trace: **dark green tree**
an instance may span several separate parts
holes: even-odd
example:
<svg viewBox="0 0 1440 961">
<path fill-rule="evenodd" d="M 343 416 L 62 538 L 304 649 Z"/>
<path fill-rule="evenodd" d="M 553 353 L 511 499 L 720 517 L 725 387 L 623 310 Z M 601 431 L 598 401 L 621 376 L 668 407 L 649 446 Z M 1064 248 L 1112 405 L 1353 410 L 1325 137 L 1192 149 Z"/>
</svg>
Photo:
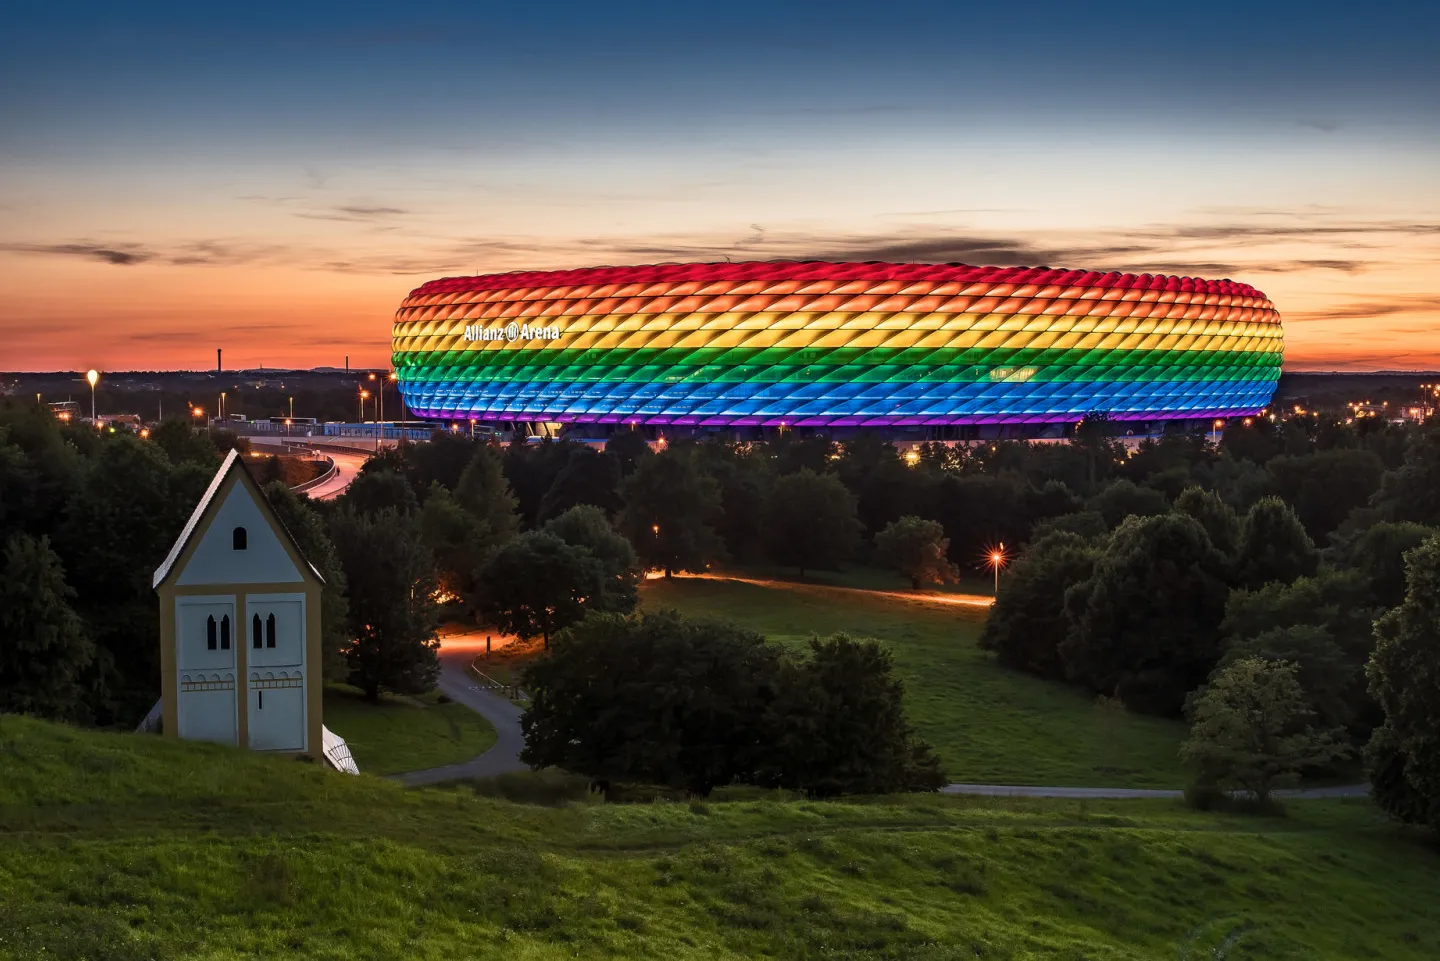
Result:
<svg viewBox="0 0 1440 961">
<path fill-rule="evenodd" d="M 640 462 L 636 468 L 621 484 L 620 493 L 624 506 L 617 520 L 617 527 L 630 541 L 646 568 L 662 570 L 668 578 L 677 571 L 703 571 L 709 562 L 721 556 L 722 544 L 714 528 L 722 507 L 719 485 L 699 468 L 692 451 L 668 449 Z"/>
<path fill-rule="evenodd" d="M 1233 557 L 1239 546 L 1241 523 L 1239 515 L 1216 494 L 1193 485 L 1184 490 L 1176 500 L 1174 509 L 1195 519 L 1206 531 L 1213 545 L 1228 557 Z"/>
<path fill-rule="evenodd" d="M 1065 606 L 1065 592 L 1071 585 L 1085 582 L 1092 576 L 1099 551 L 1086 539 L 1072 533 L 1056 532 L 1040 538 L 1028 546 L 1007 571 L 1001 583 L 998 596 L 980 638 L 981 647 L 995 652 L 1000 663 L 1008 667 L 1048 678 L 1063 679 L 1066 672 L 1058 651 L 1071 629 Z"/>
<path fill-rule="evenodd" d="M 938 790 L 946 781 L 938 759 L 929 746 L 916 735 L 904 714 L 904 684 L 894 676 L 892 655 L 881 643 L 837 634 L 826 639 L 812 638 L 806 659 L 785 661 L 778 675 L 777 691 L 767 718 L 767 757 L 760 774 L 761 782 L 803 792 L 810 797 Z"/>
<path fill-rule="evenodd" d="M 523 638 L 542 637 L 547 648 L 553 634 L 580 620 L 587 611 L 604 602 L 606 586 L 603 564 L 587 548 L 571 545 L 549 531 L 531 531 L 511 539 L 491 555 L 477 574 L 480 614 L 500 630 Z"/>
<path fill-rule="evenodd" d="M 1405 453 L 1403 464 L 1397 469 L 1388 472 L 1383 476 L 1380 489 L 1375 494 L 1372 503 L 1381 513 L 1383 519 L 1394 521 L 1409 521 L 1440 528 L 1440 431 L 1432 428 L 1413 439 Z"/>
<path fill-rule="evenodd" d="M 797 567 L 802 579 L 808 569 L 834 567 L 851 557 L 858 543 L 861 526 L 856 514 L 855 499 L 835 475 L 817 474 L 805 467 L 796 472 L 776 478 L 767 500 L 765 515 L 771 558 L 778 563 Z"/>
<path fill-rule="evenodd" d="M 362 690 L 370 701 L 377 701 L 382 689 L 404 694 L 418 694 L 432 689 L 439 675 L 436 590 L 437 580 L 433 555 L 423 541 L 416 516 L 389 506 L 367 514 L 344 508 L 331 518 L 330 533 L 348 585 L 350 641 L 344 652 L 349 666 L 349 682 Z"/>
<path fill-rule="evenodd" d="M 639 561 L 630 542 L 616 531 L 602 509 L 591 505 L 580 505 L 571 508 L 548 522 L 543 530 L 560 538 L 569 545 L 586 549 L 600 562 L 602 573 L 602 589 L 589 605 L 593 610 L 626 614 L 634 609 L 638 601 L 638 586 L 641 576 Z"/>
<path fill-rule="evenodd" d="M 1272 496 L 1260 499 L 1249 509 L 1242 522 L 1239 546 L 1235 556 L 1236 574 L 1241 584 L 1254 588 L 1272 581 L 1288 583 L 1302 576 L 1314 575 L 1319 558 L 1312 541 L 1292 509 L 1278 497 Z"/>
<path fill-rule="evenodd" d="M 524 682 L 533 699 L 521 721 L 527 743 L 520 758 L 533 767 L 556 766 L 591 777 L 603 785 L 622 780 L 666 784 L 703 797 L 719 786 L 737 782 L 754 783 L 770 741 L 765 724 L 782 653 L 757 633 L 721 622 L 688 620 L 669 610 L 626 618 L 611 614 L 593 614 L 558 636 L 551 650 L 527 669 Z"/>
<path fill-rule="evenodd" d="M 517 501 L 503 470 L 503 459 L 497 444 L 484 444 L 476 447 L 469 463 L 461 475 L 455 489 L 455 501 L 481 524 L 476 535 L 482 540 L 481 551 L 487 551 L 505 542 L 517 532 L 520 523 Z"/>
<path fill-rule="evenodd" d="M 1227 563 L 1198 522 L 1185 515 L 1168 514 L 1149 518 L 1129 517 L 1113 534 L 1091 577 L 1067 589 L 1065 603 L 1072 628 L 1059 649 L 1069 677 L 1100 694 L 1119 697 L 1128 708 L 1145 713 L 1177 715 L 1187 692 L 1203 682 L 1221 655 L 1219 630 L 1228 589 L 1224 579 Z"/>
<path fill-rule="evenodd" d="M 462 600 L 473 608 L 477 600 L 476 574 L 490 551 L 497 546 L 483 520 L 465 510 L 450 491 L 436 484 L 425 499 L 418 515 L 421 538 L 434 555 L 440 592 Z"/>
<path fill-rule="evenodd" d="M 937 522 L 913 516 L 902 517 L 890 523 L 875 536 L 875 557 L 881 564 L 898 571 L 910 581 L 912 588 L 918 590 L 925 584 L 952 584 L 958 581 L 958 569 L 948 558 L 948 539 L 944 535 L 943 527 Z"/>
<path fill-rule="evenodd" d="M 567 460 L 542 498 L 539 510 L 539 521 L 550 520 L 577 505 L 592 505 L 600 508 L 608 515 L 614 514 L 620 506 L 617 488 L 621 479 L 621 466 L 618 460 L 586 445 L 573 445 Z"/>
<path fill-rule="evenodd" d="M 1124 458 L 1123 446 L 1114 438 L 1120 431 L 1119 425 L 1105 412 L 1098 411 L 1087 414 L 1076 427 L 1071 439 L 1072 446 L 1083 455 L 1086 466 L 1086 483 L 1082 495 L 1098 491 L 1100 484 L 1110 477 Z"/>
<path fill-rule="evenodd" d="M 372 461 L 367 463 L 338 499 L 343 508 L 359 514 L 373 515 L 389 509 L 406 514 L 414 514 L 419 508 L 418 500 L 406 478 L 396 470 L 374 467 Z"/>
<path fill-rule="evenodd" d="M 1262 804 L 1269 801 L 1274 790 L 1296 783 L 1305 768 L 1323 766 L 1350 753 L 1333 731 L 1317 730 L 1307 725 L 1310 713 L 1293 664 L 1260 658 L 1243 658 L 1222 669 L 1192 704 L 1190 736 L 1181 746 L 1181 757 L 1195 768 L 1197 783 L 1209 787 L 1247 792 Z"/>
<path fill-rule="evenodd" d="M 1381 522 L 1368 528 L 1351 543 L 1346 553 L 1349 566 L 1359 572 L 1367 581 L 1375 604 L 1382 608 L 1392 608 L 1403 602 L 1405 594 L 1405 557 L 1407 553 L 1437 533 L 1437 529 L 1412 522 Z"/>
<path fill-rule="evenodd" d="M 1291 506 L 1313 540 L 1321 542 L 1344 521 L 1353 510 L 1368 504 L 1380 486 L 1384 465 L 1378 455 L 1367 449 L 1334 449 L 1319 451 L 1298 457 L 1284 456 L 1273 458 L 1266 467 L 1275 479 L 1275 491 Z"/>
<path fill-rule="evenodd" d="M 627 477 L 633 472 L 640 462 L 652 454 L 648 441 L 643 432 L 632 428 L 628 430 L 618 430 L 607 439 L 604 450 L 606 456 L 613 458 L 617 463 L 621 477 Z"/>
<path fill-rule="evenodd" d="M 1393 816 L 1440 829 L 1440 620 L 1440 537 L 1432 537 L 1407 555 L 1407 589 L 1404 603 L 1382 615 L 1375 625 L 1377 644 L 1367 669 L 1371 692 L 1383 709 L 1384 723 L 1376 732 L 1366 753 L 1377 802 Z"/>
<path fill-rule="evenodd" d="M 218 468 L 221 458 L 215 446 L 205 432 L 198 431 L 186 420 L 172 418 L 164 421 L 151 430 L 149 440 L 165 454 L 172 464 L 191 463 L 212 471 Z"/>
<path fill-rule="evenodd" d="M 1163 493 L 1151 488 L 1138 486 L 1124 478 L 1111 483 L 1089 499 L 1086 507 L 1101 514 L 1112 529 L 1119 526 L 1128 516 L 1149 517 L 1164 514 L 1171 508 Z"/>
<path fill-rule="evenodd" d="M 65 581 L 62 564 L 45 537 L 36 539 L 22 533 L 13 535 L 5 542 L 0 570 L 0 711 L 35 715 L 51 719 L 74 720 L 87 718 L 88 710 L 84 672 L 96 655 L 83 623 L 69 603 L 74 593 Z"/>
</svg>

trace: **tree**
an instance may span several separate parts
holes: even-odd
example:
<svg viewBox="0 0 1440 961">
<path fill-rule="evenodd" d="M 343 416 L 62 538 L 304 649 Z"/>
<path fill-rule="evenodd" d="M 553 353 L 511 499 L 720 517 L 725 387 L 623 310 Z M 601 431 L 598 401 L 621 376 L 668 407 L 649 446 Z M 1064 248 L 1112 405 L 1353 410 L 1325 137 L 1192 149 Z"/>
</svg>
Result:
<svg viewBox="0 0 1440 961">
<path fill-rule="evenodd" d="M 1060 533 L 1073 534 L 1092 543 L 1103 541 L 1111 533 L 1103 515 L 1093 511 L 1086 510 L 1061 515 L 1040 521 L 1032 530 L 1031 541 L 1037 541 L 1051 534 Z"/>
<path fill-rule="evenodd" d="M 917 591 L 924 584 L 952 584 L 958 581 L 958 569 L 947 558 L 949 543 L 942 526 L 937 522 L 912 516 L 904 516 L 886 526 L 875 538 L 876 557 L 881 563 L 902 573 Z"/>
<path fill-rule="evenodd" d="M 212 471 L 218 468 L 221 460 L 216 447 L 204 433 L 196 430 L 187 420 L 172 418 L 164 421 L 151 430 L 150 441 L 165 454 L 172 464 L 192 463 Z"/>
<path fill-rule="evenodd" d="M 324 581 L 321 598 L 322 646 L 322 671 L 326 679 L 342 679 L 348 670 L 343 654 L 350 638 L 349 630 L 347 586 L 344 571 L 323 520 L 309 504 L 308 499 L 296 494 L 280 481 L 267 484 L 263 491 L 281 523 L 294 539 L 302 554 L 317 569 Z"/>
<path fill-rule="evenodd" d="M 600 560 L 586 548 L 568 544 L 557 535 L 547 531 L 531 531 L 510 540 L 491 555 L 477 574 L 480 614 L 501 630 L 525 638 L 541 636 L 546 647 L 556 632 L 580 620 L 588 609 L 602 603 L 606 588 L 604 569 Z"/>
<path fill-rule="evenodd" d="M 802 792 L 812 797 L 937 790 L 947 782 L 931 747 L 919 738 L 904 716 L 904 684 L 893 676 L 892 654 L 879 642 L 853 639 L 844 633 L 823 639 L 811 638 L 808 658 L 782 662 L 775 699 L 770 703 L 766 742 L 769 756 L 762 764 L 760 782 Z"/>
<path fill-rule="evenodd" d="M 421 538 L 434 555 L 439 583 L 441 590 L 472 605 L 476 602 L 476 574 L 488 554 L 496 545 L 484 521 L 463 508 L 450 491 L 436 483 L 425 499 L 418 516 Z"/>
<path fill-rule="evenodd" d="M 580 505 L 571 508 L 547 523 L 543 530 L 559 537 L 569 545 L 586 549 L 599 561 L 602 573 L 602 588 L 591 604 L 593 610 L 627 614 L 634 609 L 638 600 L 638 586 L 641 575 L 638 559 L 631 544 L 613 528 L 602 509 L 591 505 Z"/>
<path fill-rule="evenodd" d="M 36 539 L 22 533 L 12 535 L 4 545 L 3 563 L 0 567 L 0 711 L 38 715 L 48 719 L 79 720 L 88 713 L 82 675 L 96 655 L 82 621 L 68 603 L 75 594 L 65 581 L 61 560 L 50 547 L 47 537 Z"/>
<path fill-rule="evenodd" d="M 1292 509 L 1280 497 L 1270 496 L 1257 501 L 1246 514 L 1241 526 L 1240 542 L 1236 554 L 1236 572 L 1241 584 L 1256 588 L 1271 581 L 1287 583 L 1315 573 L 1318 557 L 1312 541 Z"/>
<path fill-rule="evenodd" d="M 587 445 L 573 445 L 566 462 L 542 498 L 538 517 L 543 521 L 557 516 L 574 506 L 589 505 L 601 508 L 607 516 L 618 510 L 620 505 L 617 490 L 621 477 L 621 465 L 617 458 L 609 457 Z"/>
<path fill-rule="evenodd" d="M 1367 505 L 1380 486 L 1384 465 L 1378 455 L 1367 449 L 1334 449 L 1318 451 L 1304 456 L 1283 456 L 1272 459 L 1266 467 L 1275 479 L 1276 492 L 1291 506 L 1311 537 L 1318 541 L 1340 526 L 1352 510 Z"/>
<path fill-rule="evenodd" d="M 1369 527 L 1352 542 L 1346 552 L 1349 565 L 1366 578 L 1375 603 L 1381 608 L 1392 608 L 1403 602 L 1405 594 L 1405 557 L 1407 553 L 1437 533 L 1436 529 L 1411 522 L 1380 522 Z"/>
<path fill-rule="evenodd" d="M 1222 790 L 1245 790 L 1261 803 L 1268 803 L 1274 790 L 1297 782 L 1304 768 L 1327 764 L 1349 753 L 1332 732 L 1319 732 L 1302 724 L 1310 714 L 1293 664 L 1246 657 L 1224 668 L 1192 703 L 1190 736 L 1181 746 L 1181 758 L 1194 766 L 1198 784 Z"/>
<path fill-rule="evenodd" d="M 633 429 L 628 430 L 618 430 L 607 439 L 604 450 L 606 456 L 614 459 L 619 467 L 621 478 L 629 476 L 640 462 L 652 454 L 649 444 L 643 433 Z"/>
<path fill-rule="evenodd" d="M 663 570 L 667 578 L 677 571 L 703 571 L 708 563 L 719 556 L 722 547 L 713 525 L 721 510 L 720 488 L 714 479 L 701 472 L 691 451 L 670 449 L 642 460 L 619 487 L 624 508 L 617 519 L 617 527 L 630 541 L 645 567 Z"/>
<path fill-rule="evenodd" d="M 434 557 L 421 538 L 417 517 L 388 506 L 368 514 L 344 508 L 332 518 L 331 533 L 349 590 L 350 643 L 344 652 L 350 668 L 349 682 L 362 690 L 370 701 L 378 700 L 382 688 L 402 694 L 420 694 L 433 688 L 439 673 L 437 628 L 438 610 L 434 597 L 437 587 Z"/>
<path fill-rule="evenodd" d="M 1118 426 L 1106 412 L 1096 411 L 1087 414 L 1076 427 L 1071 440 L 1072 445 L 1083 454 L 1086 464 L 1086 486 L 1082 494 L 1088 494 L 1096 490 L 1099 483 L 1109 477 L 1123 458 L 1123 447 L 1114 439 Z"/>
<path fill-rule="evenodd" d="M 669 610 L 626 618 L 611 614 L 593 614 L 558 636 L 552 648 L 525 671 L 525 684 L 533 699 L 521 720 L 526 743 L 520 759 L 534 767 L 557 766 L 591 777 L 603 785 L 615 780 L 633 780 L 670 785 L 700 796 L 734 781 L 753 783 L 769 743 L 764 727 L 782 652 L 757 633 L 721 622 L 689 620 Z"/>
<path fill-rule="evenodd" d="M 519 527 L 520 521 L 517 511 L 517 502 L 504 473 L 502 459 L 497 445 L 486 443 L 476 448 L 469 463 L 462 473 L 455 489 L 455 501 L 480 523 L 475 535 L 483 541 L 479 549 L 483 552 L 503 543 L 515 534 Z"/>
<path fill-rule="evenodd" d="M 1048 678 L 1064 679 L 1066 670 L 1058 652 L 1071 627 L 1065 607 L 1065 591 L 1071 584 L 1082 583 L 1092 576 L 1098 551 L 1088 540 L 1076 534 L 1057 532 L 1039 538 L 1028 546 L 1006 573 L 980 639 L 980 647 L 995 652 L 1001 665 Z"/>
<path fill-rule="evenodd" d="M 1433 428 L 1413 439 L 1405 453 L 1403 464 L 1397 469 L 1388 472 L 1383 476 L 1380 489 L 1375 493 L 1372 503 L 1381 513 L 1383 518 L 1392 521 L 1410 521 L 1431 526 L 1440 526 L 1440 431 Z"/>
<path fill-rule="evenodd" d="M 1130 517 L 1114 532 L 1091 577 L 1067 589 L 1065 603 L 1071 629 L 1059 648 L 1069 678 L 1100 694 L 1118 696 L 1131 710 L 1166 715 L 1179 714 L 1186 693 L 1203 682 L 1220 656 L 1219 628 L 1227 594 L 1225 558 L 1214 548 L 1200 523 L 1185 515 L 1168 514 L 1149 518 Z"/>
<path fill-rule="evenodd" d="M 1232 589 L 1221 628 L 1225 650 L 1222 665 L 1250 655 L 1295 662 L 1299 679 L 1319 722 L 1327 726 L 1344 724 L 1358 737 L 1365 738 L 1380 721 L 1377 705 L 1366 689 L 1364 668 L 1374 647 L 1372 621 L 1375 613 L 1363 578 L 1355 572 L 1326 569 L 1313 578 L 1303 577 L 1287 584 L 1273 581 L 1254 590 Z"/>
<path fill-rule="evenodd" d="M 406 514 L 414 514 L 419 508 L 418 500 L 409 483 L 398 471 L 382 467 L 376 468 L 373 459 L 364 466 L 339 499 L 343 508 L 359 514 L 375 514 L 387 510 L 392 510 Z"/>
<path fill-rule="evenodd" d="M 1440 620 L 1440 536 L 1433 537 L 1407 555 L 1407 592 L 1402 604 L 1381 616 L 1374 625 L 1377 643 L 1367 669 L 1371 692 L 1383 709 L 1384 723 L 1375 733 L 1366 754 L 1377 802 L 1396 818 L 1427 823 L 1440 830 Z"/>
<path fill-rule="evenodd" d="M 1206 531 L 1213 545 L 1228 557 L 1234 556 L 1239 544 L 1241 521 L 1235 511 L 1216 494 L 1195 485 L 1184 490 L 1176 500 L 1174 508 L 1177 512 L 1193 517 Z"/>
<path fill-rule="evenodd" d="M 807 569 L 818 567 L 832 568 L 851 557 L 858 542 L 861 527 L 857 517 L 854 498 L 836 476 L 816 473 L 807 468 L 778 478 L 772 487 L 766 504 L 765 515 L 771 558 L 778 563 L 797 567 L 803 580 Z"/>
<path fill-rule="evenodd" d="M 1087 508 L 1101 514 L 1112 529 L 1116 527 L 1129 516 L 1145 517 L 1156 516 L 1166 513 L 1170 505 L 1161 492 L 1148 487 L 1140 487 L 1124 478 L 1110 484 L 1088 500 Z"/>
</svg>

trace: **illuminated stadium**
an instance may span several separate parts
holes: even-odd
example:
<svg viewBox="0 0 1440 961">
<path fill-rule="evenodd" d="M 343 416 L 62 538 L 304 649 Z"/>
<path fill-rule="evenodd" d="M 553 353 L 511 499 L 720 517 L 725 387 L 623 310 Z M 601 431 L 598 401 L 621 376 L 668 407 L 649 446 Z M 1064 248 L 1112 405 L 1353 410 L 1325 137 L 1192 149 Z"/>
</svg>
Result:
<svg viewBox="0 0 1440 961">
<path fill-rule="evenodd" d="M 956 265 L 806 262 L 759 262 L 611 267 L 440 279 L 417 287 L 399 307 L 393 329 L 393 361 L 406 405 L 419 417 L 433 420 L 718 428 L 927 428 L 1066 425 L 1094 411 L 1155 429 L 1172 422 L 1254 415 L 1268 405 L 1280 374 L 1283 346 L 1280 316 L 1264 294 L 1245 284 L 1158 275 Z"/>
</svg>

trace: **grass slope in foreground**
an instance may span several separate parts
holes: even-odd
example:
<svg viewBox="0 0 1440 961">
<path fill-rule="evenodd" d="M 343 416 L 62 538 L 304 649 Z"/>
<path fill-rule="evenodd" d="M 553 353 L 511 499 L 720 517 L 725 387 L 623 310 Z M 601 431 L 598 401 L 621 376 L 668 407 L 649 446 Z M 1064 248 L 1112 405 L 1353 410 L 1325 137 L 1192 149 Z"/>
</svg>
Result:
<svg viewBox="0 0 1440 961">
<path fill-rule="evenodd" d="M 1296 803 L 1288 820 L 1197 814 L 1169 801 L 1093 802 L 907 797 L 829 802 L 748 800 L 545 808 L 480 797 L 466 788 L 415 790 L 373 776 L 348 777 L 297 761 L 148 736 L 90 733 L 7 715 L 0 727 L 0 959 L 149 959 L 269 957 L 342 959 L 573 958 L 716 959 L 751 957 L 886 959 L 1198 959 L 1229 938 L 1228 958 L 1430 960 L 1440 955 L 1440 924 L 1430 896 L 1440 885 L 1440 857 L 1413 836 L 1388 824 L 1365 801 Z"/>
<path fill-rule="evenodd" d="M 811 635 L 843 631 L 884 640 L 893 650 L 897 672 L 906 684 L 907 712 L 920 734 L 935 747 L 952 781 L 996 784 L 1176 788 L 1186 783 L 1177 748 L 1185 733 L 1181 723 L 1098 708 L 1093 700 L 1071 688 L 1001 668 L 976 644 L 988 610 L 912 600 L 841 588 L 793 583 L 771 587 L 733 581 L 681 577 L 645 581 L 641 596 L 645 609 L 675 608 L 684 614 L 729 619 L 781 642 L 800 645 Z"/>
<path fill-rule="evenodd" d="M 443 766 L 468 760 L 493 747 L 498 737 L 488 720 L 461 704 L 442 699 L 437 691 L 417 698 L 401 698 L 385 695 L 377 705 L 366 701 L 357 689 L 342 685 L 330 685 L 325 691 L 324 723 L 332 731 L 345 739 L 361 772 L 385 775 Z"/>
</svg>

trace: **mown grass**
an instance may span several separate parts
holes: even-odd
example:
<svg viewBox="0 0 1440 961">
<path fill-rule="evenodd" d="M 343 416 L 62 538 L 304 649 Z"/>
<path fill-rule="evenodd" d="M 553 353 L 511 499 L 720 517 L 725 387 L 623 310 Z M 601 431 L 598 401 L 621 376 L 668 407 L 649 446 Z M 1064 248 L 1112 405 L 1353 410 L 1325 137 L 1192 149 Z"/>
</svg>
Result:
<svg viewBox="0 0 1440 961">
<path fill-rule="evenodd" d="M 325 691 L 324 720 L 328 728 L 345 739 L 361 773 L 385 775 L 436 767 L 471 759 L 495 744 L 498 735 L 491 724 L 479 714 L 434 692 L 417 698 L 401 698 L 385 695 L 377 705 L 365 701 L 358 690 L 344 685 L 330 685 Z"/>
<path fill-rule="evenodd" d="M 954 781 L 995 784 L 1180 788 L 1186 781 L 1177 750 L 1185 732 L 1181 724 L 1105 708 L 1071 688 L 1000 668 L 976 643 L 988 609 L 927 602 L 811 584 L 793 583 L 772 587 L 733 581 L 681 577 L 645 581 L 641 601 L 646 609 L 674 608 L 688 615 L 718 617 L 745 625 L 781 642 L 800 645 L 811 635 L 844 631 L 885 641 L 894 654 L 897 671 L 907 686 L 907 712 L 918 730 L 937 750 L 948 774 Z"/>
<path fill-rule="evenodd" d="M 1285 819 L 1197 813 L 1170 801 L 1087 802 L 917 796 L 812 803 L 735 791 L 703 801 L 604 805 L 549 774 L 556 806 L 523 805 L 489 796 L 489 786 L 410 790 L 383 779 L 345 777 L 313 764 L 154 737 L 85 732 L 7 716 L 0 727 L 0 958 L 147 959 L 270 957 L 345 959 L 566 958 L 724 959 L 747 957 L 887 959 L 1377 959 L 1419 961 L 1440 956 L 1440 916 L 1433 911 L 1440 857 L 1428 841 L 1383 821 L 1366 801 L 1296 802 Z M 510 793 L 525 794 L 522 775 Z"/>
</svg>

